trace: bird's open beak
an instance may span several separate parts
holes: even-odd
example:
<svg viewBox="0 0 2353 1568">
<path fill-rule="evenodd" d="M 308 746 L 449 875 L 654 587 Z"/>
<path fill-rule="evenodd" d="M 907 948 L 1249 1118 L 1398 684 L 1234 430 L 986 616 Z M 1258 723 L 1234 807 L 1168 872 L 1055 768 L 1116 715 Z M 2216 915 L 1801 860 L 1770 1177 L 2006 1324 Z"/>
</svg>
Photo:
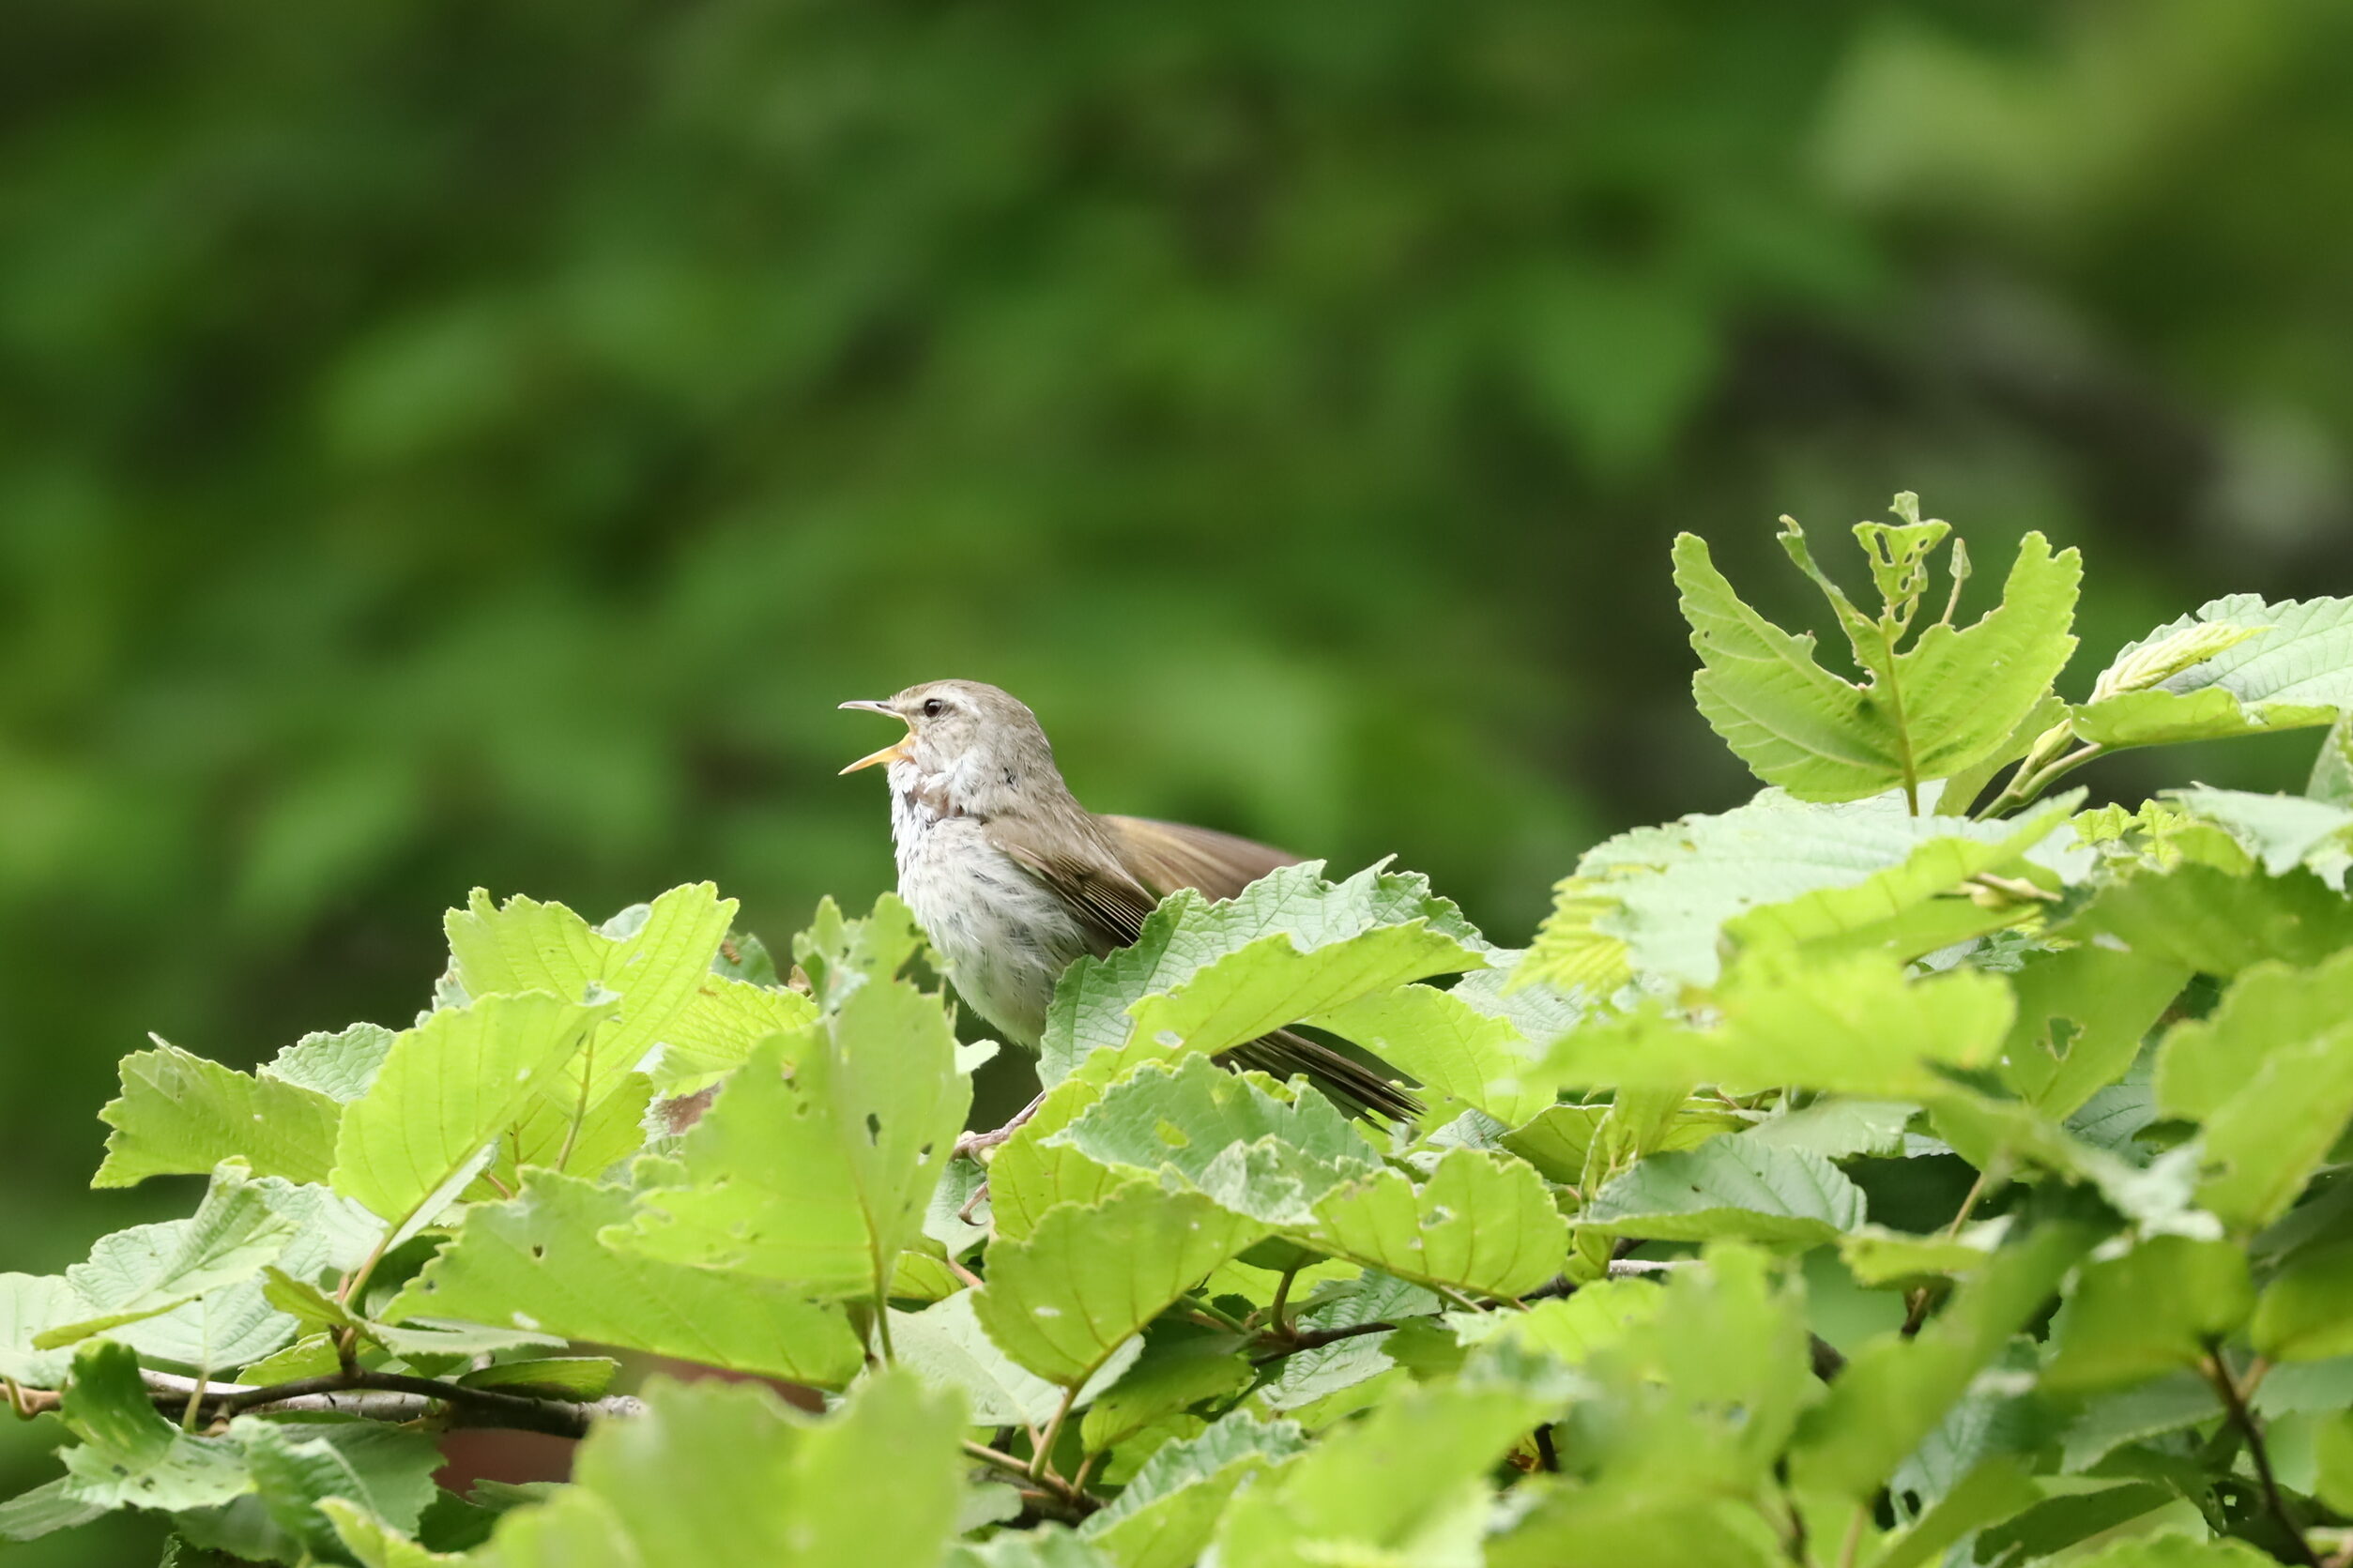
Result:
<svg viewBox="0 0 2353 1568">
<path fill-rule="evenodd" d="M 840 770 L 843 775 L 879 764 L 887 764 L 908 758 L 913 738 L 911 727 L 909 733 L 891 745 L 859 759 Z M 875 711 L 891 717 L 901 717 L 887 702 L 879 700 L 852 700 L 838 705 L 841 709 L 855 709 Z"/>
</svg>

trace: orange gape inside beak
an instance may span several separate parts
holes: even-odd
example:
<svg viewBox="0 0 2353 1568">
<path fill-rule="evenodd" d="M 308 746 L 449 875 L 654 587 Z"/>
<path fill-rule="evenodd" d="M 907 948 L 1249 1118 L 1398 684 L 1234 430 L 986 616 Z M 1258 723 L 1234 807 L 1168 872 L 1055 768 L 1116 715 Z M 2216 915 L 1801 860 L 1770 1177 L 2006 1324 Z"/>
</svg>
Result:
<svg viewBox="0 0 2353 1568">
<path fill-rule="evenodd" d="M 848 765 L 839 771 L 844 775 L 879 764 L 887 764 L 909 758 L 913 738 L 911 731 L 892 745 L 877 751 Z"/>
</svg>

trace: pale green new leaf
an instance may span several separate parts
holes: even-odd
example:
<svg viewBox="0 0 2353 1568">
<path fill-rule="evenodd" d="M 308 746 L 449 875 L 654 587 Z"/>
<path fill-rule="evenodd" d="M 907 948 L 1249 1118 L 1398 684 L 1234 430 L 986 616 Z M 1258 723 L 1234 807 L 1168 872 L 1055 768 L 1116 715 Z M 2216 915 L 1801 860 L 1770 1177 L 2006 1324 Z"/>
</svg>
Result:
<svg viewBox="0 0 2353 1568">
<path fill-rule="evenodd" d="M 395 1040 L 367 1093 L 344 1110 L 330 1185 L 398 1226 L 456 1180 L 525 1110 L 546 1079 L 558 1073 L 618 1004 L 568 1002 L 542 992 L 483 997 L 466 1007 L 439 1010 Z"/>
<path fill-rule="evenodd" d="M 100 1343 L 79 1351 L 58 1413 L 80 1443 L 61 1453 L 69 1473 L 65 1490 L 73 1500 L 108 1509 L 129 1507 L 171 1511 L 215 1506 L 252 1489 L 252 1484 L 238 1446 L 223 1439 L 199 1437 L 184 1432 L 157 1410 L 140 1377 L 136 1354 L 119 1344 Z"/>
<path fill-rule="evenodd" d="M 2164 1036 L 2157 1058 L 2156 1087 L 2159 1105 L 2165 1115 L 2193 1119 L 2208 1119 L 2242 1091 L 2271 1055 L 2325 1038 L 2353 1017 L 2353 950 L 2309 969 L 2269 961 L 2243 971 L 2207 1017 L 2177 1023 Z"/>
<path fill-rule="evenodd" d="M 1459 1148 L 1448 1150 L 1419 1188 L 1393 1168 L 1336 1191 L 1314 1204 L 1314 1243 L 1395 1276 L 1477 1295 L 1516 1299 L 1561 1273 L 1567 1248 L 1567 1228 L 1542 1180 L 1527 1163 L 1503 1154 Z"/>
<path fill-rule="evenodd" d="M 647 1069 L 664 1095 L 692 1093 L 740 1067 L 757 1044 L 772 1034 L 801 1030 L 817 1017 L 817 1003 L 806 994 L 709 975 L 693 999 L 665 1028 L 661 1046 Z"/>
<path fill-rule="evenodd" d="M 2353 703 L 2353 599 L 2329 598 L 2268 604 L 2254 595 L 2238 594 L 2213 601 L 2123 649 L 2089 702 L 2073 712 L 2077 735 L 2109 748 L 2216 738 L 2265 730 L 2330 723 Z M 2145 689 L 2117 676 L 2130 666 L 2174 663 L 2186 654 L 2198 656 Z"/>
<path fill-rule="evenodd" d="M 1964 631 L 1941 622 L 1925 628 L 1908 648 L 1899 646 L 1916 610 L 1918 583 L 1905 586 L 1915 603 L 1867 618 L 1833 590 L 1833 602 L 1870 681 L 1860 687 L 1824 669 L 1813 656 L 1813 637 L 1783 632 L 1745 604 L 1715 567 L 1704 541 L 1687 534 L 1674 542 L 1675 581 L 1703 667 L 1693 679 L 1694 695 L 1704 718 L 1759 777 L 1811 800 L 1848 800 L 1960 772 L 2002 745 L 2047 692 L 2075 647 L 2069 631 L 2080 577 L 2080 558 L 2072 549 L 2055 555 L 2040 533 L 2024 537 L 1998 606 Z M 1811 571 L 1796 525 L 1785 521 L 1784 544 Z M 1867 543 L 1892 531 L 1866 524 L 1856 530 Z"/>
<path fill-rule="evenodd" d="M 465 1387 L 512 1389 L 574 1400 L 592 1400 L 604 1395 L 619 1371 L 620 1363 L 612 1358 L 587 1356 L 551 1356 L 496 1362 L 462 1373 L 455 1380 Z"/>
<path fill-rule="evenodd" d="M 1094 1206 L 1065 1206 L 1047 1210 L 1028 1239 L 992 1241 L 986 1255 L 986 1284 L 974 1298 L 974 1312 L 992 1341 L 1020 1365 L 1062 1387 L 1077 1387 L 1092 1377 L 1129 1338 L 1222 1263 L 1270 1233 L 1272 1227 L 1230 1212 L 1199 1193 L 1167 1194 L 1148 1185 L 1123 1188 Z"/>
<path fill-rule="evenodd" d="M 1260 1422 L 1239 1413 L 1215 1423 L 1196 1437 L 1172 1442 L 1155 1451 L 1110 1505 L 1088 1518 L 1078 1531 L 1123 1568 L 1187 1568 L 1206 1545 L 1229 1499 L 1248 1480 L 1261 1485 L 1306 1452 L 1306 1435 L 1298 1424 L 1288 1421 Z"/>
<path fill-rule="evenodd" d="M 1556 907 L 1515 973 L 1515 983 L 1536 979 L 1605 997 L 1634 975 L 1654 975 L 1693 984 L 1712 985 L 1719 974 L 1725 929 L 1746 914 L 1828 890 L 1856 890 L 1850 897 L 1795 906 L 1780 917 L 1762 917 L 1753 934 L 1770 936 L 1778 919 L 1791 934 L 1918 947 L 1918 932 L 1901 918 L 1942 900 L 1967 875 L 2011 866 L 2061 829 L 2057 814 L 2039 814 L 2025 824 L 1910 815 L 1900 797 L 1887 796 L 1835 804 L 1808 804 L 1769 789 L 1743 807 L 1622 834 L 1588 851 L 1556 891 Z M 1951 848 L 1933 847 L 1943 840 L 1962 841 Z"/>
<path fill-rule="evenodd" d="M 502 1515 L 482 1561 L 497 1568 L 651 1568 L 741 1564 L 770 1568 L 843 1568 L 849 1564 L 926 1564 L 940 1560 L 956 1521 L 962 1416 L 955 1397 L 931 1394 L 908 1374 L 885 1371 L 869 1381 L 834 1414 L 817 1422 L 791 1409 L 770 1390 L 754 1385 L 655 1380 L 646 1389 L 643 1418 L 600 1423 L 577 1452 L 573 1484 L 543 1504 L 516 1508 Z M 888 1506 L 875 1506 L 877 1478 L 888 1478 Z"/>
<path fill-rule="evenodd" d="M 1572 1366 L 1582 1365 L 1601 1349 L 1618 1344 L 1633 1330 L 1655 1319 L 1667 1295 L 1651 1282 L 1604 1279 L 1581 1286 L 1569 1297 L 1542 1300 L 1519 1312 L 1449 1313 L 1445 1320 L 1464 1345 L 1474 1347 L 1518 1347 Z"/>
<path fill-rule="evenodd" d="M 1199 1191 L 1233 1212 L 1276 1226 L 1311 1224 L 1313 1207 L 1325 1194 L 1376 1168 L 1379 1154 L 1348 1119 L 1321 1094 L 1302 1094 L 1294 1104 L 1267 1091 L 1263 1075 L 1232 1073 L 1196 1054 L 1171 1064 L 1147 1063 L 1113 1084 L 1049 1142 L 1065 1143 L 1097 1165 L 1153 1174 L 1172 1190 Z"/>
<path fill-rule="evenodd" d="M 1700 1028 L 1671 1019 L 1656 1005 L 1586 1025 L 1558 1041 L 1542 1068 L 1540 1080 L 1579 1088 L 1628 1088 L 1680 1090 L 1693 1084 L 1713 1084 L 1735 1094 L 1785 1086 L 1893 1100 L 1918 1100 L 1948 1083 L 1935 1069 L 1994 1063 L 2014 1014 L 2009 990 L 1995 977 L 1961 967 L 1915 982 L 1896 959 L 1874 951 L 1815 959 L 1770 947 L 1740 958 L 1717 989 L 1712 1024 Z"/>
<path fill-rule="evenodd" d="M 91 1183 L 98 1188 L 130 1186 L 156 1174 L 204 1174 L 232 1156 L 244 1159 L 258 1173 L 307 1182 L 324 1181 L 333 1164 L 340 1104 L 321 1092 L 272 1078 L 251 1076 L 166 1044 L 130 1055 L 120 1065 L 122 1094 L 100 1110 L 99 1118 L 110 1127 L 106 1156 Z"/>
<path fill-rule="evenodd" d="M 469 1561 L 467 1555 L 430 1551 L 378 1517 L 343 1499 L 329 1496 L 317 1504 L 318 1511 L 332 1526 L 341 1547 L 361 1564 L 361 1568 L 435 1568 Z"/>
<path fill-rule="evenodd" d="M 826 1387 L 840 1387 L 859 1371 L 862 1348 L 838 1311 L 819 1307 L 790 1286 L 730 1272 L 679 1266 L 600 1243 L 599 1234 L 630 1219 L 628 1192 L 542 1169 L 530 1172 L 513 1202 L 471 1207 L 456 1235 L 388 1307 L 384 1316 L 396 1323 L 412 1317 L 464 1319 L 519 1328 Z"/>
<path fill-rule="evenodd" d="M 1479 967 L 1489 948 L 1451 902 L 1431 894 L 1425 878 L 1369 868 L 1337 885 L 1323 881 L 1322 861 L 1277 868 L 1230 901 L 1213 903 L 1187 890 L 1164 901 L 1146 921 L 1137 942 L 1099 959 L 1082 959 L 1058 983 L 1041 1044 L 1041 1075 L 1056 1085 L 1097 1049 L 1116 1052 L 1089 1074 L 1104 1082 L 1132 1061 L 1187 1050 L 1215 1052 L 1373 992 L 1429 976 Z"/>
<path fill-rule="evenodd" d="M 1803 1245 L 1826 1243 L 1864 1222 L 1864 1193 L 1826 1159 L 1807 1151 L 1776 1148 L 1741 1138 L 1717 1137 L 1695 1149 L 1651 1155 L 1598 1191 L 1578 1217 L 1581 1228 L 1606 1235 L 1697 1241 L 1734 1239 Z"/>
<path fill-rule="evenodd" d="M 2116 1543 L 2089 1556 L 2070 1558 L 2070 1568 L 2275 1568 L 2278 1559 L 2244 1542 L 2225 1539 L 2201 1541 L 2183 1536 L 2167 1534 Z"/>
</svg>

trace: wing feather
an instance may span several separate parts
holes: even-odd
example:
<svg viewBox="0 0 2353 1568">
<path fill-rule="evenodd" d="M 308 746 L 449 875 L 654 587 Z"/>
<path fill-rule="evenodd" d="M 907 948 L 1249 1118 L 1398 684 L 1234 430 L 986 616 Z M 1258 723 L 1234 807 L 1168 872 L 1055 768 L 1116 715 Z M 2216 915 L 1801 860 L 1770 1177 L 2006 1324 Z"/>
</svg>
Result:
<svg viewBox="0 0 2353 1568">
<path fill-rule="evenodd" d="M 1107 814 L 1096 819 L 1110 830 L 1126 869 L 1137 881 L 1164 896 L 1181 888 L 1195 888 L 1216 901 L 1235 897 L 1250 883 L 1279 866 L 1295 863 L 1300 857 L 1224 832 L 1182 824 Z"/>
</svg>

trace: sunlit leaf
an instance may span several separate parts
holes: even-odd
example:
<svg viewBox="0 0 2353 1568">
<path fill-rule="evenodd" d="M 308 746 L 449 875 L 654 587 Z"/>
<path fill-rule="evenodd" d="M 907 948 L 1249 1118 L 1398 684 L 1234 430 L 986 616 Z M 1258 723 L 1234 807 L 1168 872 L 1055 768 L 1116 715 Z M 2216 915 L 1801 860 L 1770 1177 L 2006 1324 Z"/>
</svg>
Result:
<svg viewBox="0 0 2353 1568">
<path fill-rule="evenodd" d="M 1124 1568 L 1187 1568 L 1205 1545 L 1227 1502 L 1246 1480 L 1263 1484 L 1307 1450 L 1302 1428 L 1287 1420 L 1262 1423 L 1236 1413 L 1215 1423 L 1196 1437 L 1169 1444 L 1156 1451 L 1111 1504 L 1083 1523 L 1079 1533 Z"/>
<path fill-rule="evenodd" d="M 396 1225 L 405 1222 L 461 1176 L 523 1112 L 545 1079 L 561 1069 L 617 1004 L 568 1002 L 544 993 L 484 997 L 466 1007 L 438 1010 L 395 1040 L 367 1093 L 344 1110 L 330 1185 Z"/>
<path fill-rule="evenodd" d="M 1417 1187 L 1393 1168 L 1336 1190 L 1314 1204 L 1314 1239 L 1333 1251 L 1398 1277 L 1479 1295 L 1516 1298 L 1559 1275 L 1567 1247 L 1567 1229 L 1547 1187 L 1529 1165 L 1508 1156 L 1457 1148 L 1444 1153 L 1427 1180 Z"/>
<path fill-rule="evenodd" d="M 1150 1186 L 1123 1187 L 1097 1205 L 1065 1205 L 1047 1211 L 1031 1236 L 1017 1241 L 1001 1238 L 987 1248 L 985 1286 L 974 1296 L 973 1309 L 991 1340 L 1018 1364 L 1064 1388 L 1082 1384 L 1147 1323 L 1213 1270 L 1270 1232 L 1271 1226 L 1238 1216 L 1199 1194 L 1164 1194 Z"/>
<path fill-rule="evenodd" d="M 110 1128 L 106 1157 L 91 1182 L 94 1187 L 130 1186 L 153 1175 L 207 1173 L 223 1159 L 241 1157 L 258 1173 L 283 1176 L 298 1181 L 323 1181 L 333 1163 L 340 1105 L 320 1092 L 269 1077 L 255 1078 L 166 1044 L 125 1058 L 121 1065 L 122 1094 L 99 1113 Z"/>
<path fill-rule="evenodd" d="M 106 1508 L 191 1509 L 217 1505 L 252 1489 L 253 1484 L 239 1446 L 227 1440 L 187 1434 L 158 1411 L 141 1378 L 135 1354 L 125 1346 L 100 1342 L 77 1353 L 59 1414 L 79 1443 L 62 1453 L 69 1475 L 65 1492 L 76 1501 Z"/>
<path fill-rule="evenodd" d="M 1137 942 L 1100 959 L 1083 959 L 1065 973 L 1057 988 L 1041 1046 L 1041 1074 L 1049 1085 L 1060 1082 L 1094 1050 L 1133 1046 L 1088 1071 L 1104 1082 L 1131 1061 L 1185 1051 L 1218 1051 L 1288 1024 L 1413 980 L 1481 967 L 1486 945 L 1449 901 L 1432 895 L 1425 878 L 1370 868 L 1336 885 L 1322 880 L 1322 862 L 1308 862 L 1276 869 L 1232 900 L 1215 904 L 1183 891 L 1155 908 Z"/>
</svg>

